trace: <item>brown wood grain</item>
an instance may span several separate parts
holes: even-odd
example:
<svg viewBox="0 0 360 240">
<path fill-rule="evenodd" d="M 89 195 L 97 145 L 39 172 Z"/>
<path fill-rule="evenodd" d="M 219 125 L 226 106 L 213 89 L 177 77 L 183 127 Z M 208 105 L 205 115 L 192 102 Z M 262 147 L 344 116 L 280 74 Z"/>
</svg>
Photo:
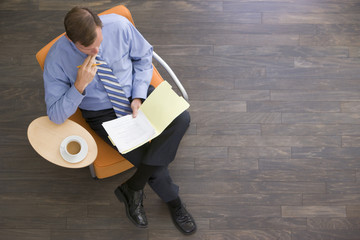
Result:
<svg viewBox="0 0 360 240">
<path fill-rule="evenodd" d="M 360 235 L 360 59 L 360 6 L 358 0 L 204 0 L 106 1 L 2 0 L 0 4 L 0 113 L 0 239 L 75 240 L 84 239 L 119 240 L 181 240 L 185 238 L 173 225 L 166 205 L 160 201 L 148 185 L 145 189 L 146 197 L 144 204 L 149 221 L 148 229 L 138 229 L 127 219 L 124 207 L 113 194 L 114 189 L 134 173 L 134 169 L 107 179 L 95 180 L 91 178 L 88 169 L 67 169 L 56 166 L 41 158 L 32 148 L 27 140 L 26 131 L 31 121 L 46 114 L 42 76 L 42 72 L 35 58 L 36 52 L 52 39 L 63 32 L 63 17 L 72 6 L 81 5 L 99 12 L 119 4 L 125 4 L 132 12 L 136 26 L 157 52 L 174 70 L 189 94 L 190 103 L 191 125 L 179 148 L 175 161 L 170 166 L 171 177 L 180 187 L 180 196 L 198 223 L 198 232 L 186 239 L 207 240 L 234 239 L 293 240 L 358 240 Z M 171 83 L 169 75 L 156 65 L 162 75 Z"/>
</svg>

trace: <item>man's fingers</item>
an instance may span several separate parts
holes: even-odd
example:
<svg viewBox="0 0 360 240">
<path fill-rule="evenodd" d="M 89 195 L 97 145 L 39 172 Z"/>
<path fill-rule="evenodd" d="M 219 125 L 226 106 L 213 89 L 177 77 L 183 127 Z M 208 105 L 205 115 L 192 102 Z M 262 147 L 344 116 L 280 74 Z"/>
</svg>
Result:
<svg viewBox="0 0 360 240">
<path fill-rule="evenodd" d="M 88 68 L 92 67 L 93 64 L 95 64 L 95 56 L 92 56 L 88 55 L 85 59 L 82 65 L 82 67 L 86 67 Z"/>
<path fill-rule="evenodd" d="M 91 55 L 88 56 L 89 60 L 87 64 L 87 67 L 91 68 L 91 66 L 92 68 L 95 63 L 95 56 L 89 56 Z"/>
<path fill-rule="evenodd" d="M 82 65 L 82 67 L 86 67 L 89 63 L 91 58 L 91 56 L 87 56 L 84 61 Z"/>
<path fill-rule="evenodd" d="M 133 112 L 133 115 L 132 113 L 133 118 L 136 118 L 138 113 L 138 109 L 140 108 L 141 104 L 141 100 L 139 99 L 133 99 L 132 103 L 131 104 L 131 108 Z"/>
<path fill-rule="evenodd" d="M 132 117 L 135 118 L 137 117 L 138 111 L 137 109 L 133 109 Z"/>
</svg>

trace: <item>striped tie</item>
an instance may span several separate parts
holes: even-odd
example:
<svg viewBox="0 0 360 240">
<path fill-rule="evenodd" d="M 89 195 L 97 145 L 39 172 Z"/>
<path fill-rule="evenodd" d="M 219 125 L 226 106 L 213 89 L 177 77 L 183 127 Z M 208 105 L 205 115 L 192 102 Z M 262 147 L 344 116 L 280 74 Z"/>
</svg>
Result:
<svg viewBox="0 0 360 240">
<path fill-rule="evenodd" d="M 123 90 L 116 77 L 113 73 L 112 70 L 102 58 L 98 55 L 95 59 L 100 65 L 96 67 L 98 68 L 97 73 L 101 82 L 102 82 L 112 104 L 117 117 L 121 117 L 126 115 L 131 114 L 132 111 L 130 107 L 130 103 Z"/>
</svg>

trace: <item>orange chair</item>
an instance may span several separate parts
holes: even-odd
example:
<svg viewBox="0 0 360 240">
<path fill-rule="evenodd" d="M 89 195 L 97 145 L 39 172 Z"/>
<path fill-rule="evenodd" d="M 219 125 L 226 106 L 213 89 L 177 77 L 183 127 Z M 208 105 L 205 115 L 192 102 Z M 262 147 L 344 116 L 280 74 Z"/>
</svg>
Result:
<svg viewBox="0 0 360 240">
<path fill-rule="evenodd" d="M 101 179 L 112 176 L 125 171 L 133 167 L 133 165 L 119 154 L 118 152 L 106 143 L 91 129 L 82 116 L 80 111 L 79 109 L 69 118 L 76 122 L 85 128 L 92 135 L 95 140 L 98 147 L 98 154 L 96 159 L 92 165 L 90 166 L 90 170 L 92 177 Z M 184 98 L 188 100 L 187 94 L 185 90 L 176 76 L 168 65 L 154 52 L 153 56 L 168 72 L 173 79 L 177 86 L 180 90 Z M 44 69 L 44 63 L 48 52 L 51 47 L 59 38 L 65 34 L 64 32 L 63 34 L 54 39 L 40 50 L 36 55 L 37 60 L 39 63 L 42 69 Z M 119 5 L 103 12 L 98 15 L 114 13 L 121 15 L 127 18 L 135 26 L 130 12 L 124 5 Z M 151 83 L 155 88 L 164 80 L 154 66 L 153 74 Z"/>
</svg>

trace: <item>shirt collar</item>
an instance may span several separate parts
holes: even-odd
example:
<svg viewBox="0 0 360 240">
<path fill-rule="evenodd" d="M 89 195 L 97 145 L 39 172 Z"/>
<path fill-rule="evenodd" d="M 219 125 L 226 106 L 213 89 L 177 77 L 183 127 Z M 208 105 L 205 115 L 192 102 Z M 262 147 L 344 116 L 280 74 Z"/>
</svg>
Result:
<svg viewBox="0 0 360 240">
<path fill-rule="evenodd" d="M 87 55 L 79 50 L 76 46 L 72 41 L 69 41 L 72 48 L 78 53 L 85 58 L 87 57 Z"/>
</svg>

